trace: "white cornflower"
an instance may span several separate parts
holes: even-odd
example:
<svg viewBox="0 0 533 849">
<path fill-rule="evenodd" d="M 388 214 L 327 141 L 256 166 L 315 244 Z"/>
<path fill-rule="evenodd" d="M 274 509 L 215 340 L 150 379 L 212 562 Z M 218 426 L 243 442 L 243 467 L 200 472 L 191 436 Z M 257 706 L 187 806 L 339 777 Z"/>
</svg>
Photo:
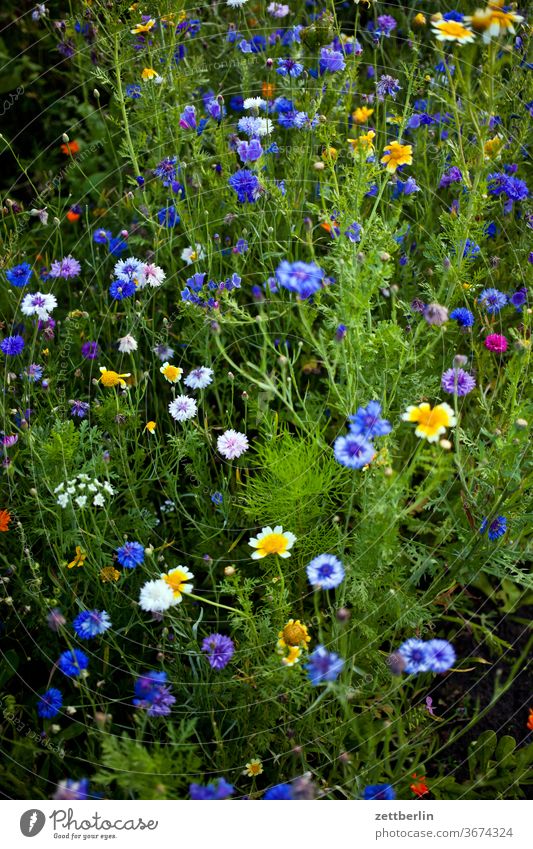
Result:
<svg viewBox="0 0 533 849">
<path fill-rule="evenodd" d="M 166 274 L 164 270 L 155 264 L 145 264 L 143 267 L 143 274 L 139 284 L 139 288 L 143 288 L 147 285 L 157 289 L 164 281 L 166 277 Z"/>
<path fill-rule="evenodd" d="M 226 5 L 230 7 L 231 8 L 240 8 L 245 5 L 245 3 L 249 0 L 227 0 Z"/>
<path fill-rule="evenodd" d="M 122 337 L 118 340 L 118 348 L 119 352 L 128 354 L 136 351 L 138 347 L 138 344 L 134 337 L 128 334 L 126 336 Z"/>
<path fill-rule="evenodd" d="M 181 395 L 178 396 L 170 403 L 168 408 L 171 415 L 176 421 L 185 421 L 194 417 L 197 412 L 197 405 L 194 399 L 188 396 Z"/>
<path fill-rule="evenodd" d="M 46 322 L 57 305 L 57 300 L 54 295 L 37 292 L 34 294 L 28 293 L 23 299 L 21 305 L 21 310 L 25 316 L 30 316 L 36 315 L 41 320 Z"/>
<path fill-rule="evenodd" d="M 260 108 L 264 108 L 267 104 L 263 98 L 259 97 L 251 97 L 245 99 L 243 103 L 244 109 L 249 110 L 253 110 L 258 111 Z"/>
<path fill-rule="evenodd" d="M 207 367 L 198 367 L 193 369 L 184 380 L 185 385 L 192 389 L 204 389 L 212 383 L 213 377 L 213 370 Z"/>
<path fill-rule="evenodd" d="M 148 612 L 155 613 L 163 612 L 169 609 L 174 603 L 174 593 L 170 586 L 161 579 L 149 581 L 144 584 L 140 591 L 139 604 L 142 609 Z"/>
<path fill-rule="evenodd" d="M 262 136 L 272 133 L 274 128 L 273 122 L 269 119 L 265 118 L 258 118 L 257 135 Z"/>
<path fill-rule="evenodd" d="M 249 446 L 248 439 L 246 435 L 229 428 L 217 439 L 217 446 L 218 450 L 223 457 L 229 460 L 236 459 L 248 450 Z"/>
</svg>

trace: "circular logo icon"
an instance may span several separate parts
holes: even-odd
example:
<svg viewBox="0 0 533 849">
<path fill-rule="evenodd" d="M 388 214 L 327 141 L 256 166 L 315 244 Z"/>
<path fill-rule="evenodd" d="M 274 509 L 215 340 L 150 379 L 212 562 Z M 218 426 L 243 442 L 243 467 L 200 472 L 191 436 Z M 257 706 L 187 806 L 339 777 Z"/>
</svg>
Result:
<svg viewBox="0 0 533 849">
<path fill-rule="evenodd" d="M 35 809 L 30 809 L 23 813 L 20 819 L 20 829 L 23 835 L 27 837 L 33 837 L 40 833 L 44 826 L 46 821 L 45 815 L 41 810 Z"/>
</svg>

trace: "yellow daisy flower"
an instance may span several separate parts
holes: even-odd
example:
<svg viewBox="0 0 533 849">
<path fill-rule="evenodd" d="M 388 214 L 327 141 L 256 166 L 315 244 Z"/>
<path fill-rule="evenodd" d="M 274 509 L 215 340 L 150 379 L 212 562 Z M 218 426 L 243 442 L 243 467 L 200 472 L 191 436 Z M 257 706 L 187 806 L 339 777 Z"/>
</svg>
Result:
<svg viewBox="0 0 533 849">
<path fill-rule="evenodd" d="M 168 382 L 175 384 L 180 380 L 184 369 L 179 368 L 166 362 L 160 367 L 160 371 Z"/>
<path fill-rule="evenodd" d="M 443 42 L 455 42 L 462 44 L 473 42 L 475 38 L 474 33 L 462 23 L 457 21 L 441 19 L 432 23 L 433 30 L 437 40 Z"/>
<path fill-rule="evenodd" d="M 403 421 L 414 422 L 418 423 L 415 431 L 415 435 L 430 442 L 437 442 L 440 436 L 445 433 L 447 428 L 455 426 L 457 422 L 452 408 L 446 403 L 442 403 L 432 408 L 429 403 L 424 402 L 416 406 L 409 406 L 406 411 L 402 416 Z"/>
<path fill-rule="evenodd" d="M 418 13 L 413 19 L 412 23 L 414 27 L 421 27 L 425 26 L 427 22 L 426 19 L 425 15 L 421 13 Z"/>
<path fill-rule="evenodd" d="M 303 650 L 298 646 L 289 646 L 287 654 L 282 658 L 282 664 L 287 667 L 291 667 L 298 663 Z"/>
<path fill-rule="evenodd" d="M 247 763 L 243 774 L 249 777 L 255 777 L 263 773 L 263 766 L 261 761 L 257 758 L 253 758 Z"/>
<path fill-rule="evenodd" d="M 490 159 L 497 158 L 501 152 L 504 145 L 503 139 L 498 135 L 493 138 L 488 140 L 484 145 L 484 153 L 486 159 Z"/>
<path fill-rule="evenodd" d="M 355 139 L 347 139 L 348 143 L 351 144 L 354 152 L 362 152 L 366 154 L 372 153 L 374 150 L 373 140 L 376 134 L 373 130 L 369 130 L 367 133 L 360 136 Z"/>
<path fill-rule="evenodd" d="M 353 121 L 357 124 L 365 124 L 372 115 L 374 113 L 374 109 L 364 106 L 360 107 L 357 107 L 352 114 Z"/>
<path fill-rule="evenodd" d="M 126 387 L 126 381 L 123 379 L 131 377 L 131 373 L 119 374 L 114 371 L 109 370 L 105 367 L 100 367 L 101 377 L 99 379 L 103 386 L 110 388 L 120 385 L 122 388 Z"/>
<path fill-rule="evenodd" d="M 101 569 L 99 575 L 102 582 L 106 583 L 117 582 L 120 576 L 120 572 L 112 566 L 108 566 Z"/>
<path fill-rule="evenodd" d="M 482 33 L 483 41 L 488 44 L 492 38 L 497 38 L 507 33 L 511 34 L 515 34 L 514 24 L 522 23 L 524 18 L 511 10 L 504 10 L 502 7 L 504 3 L 492 2 L 483 10 L 478 8 L 471 17 L 465 18 L 477 32 Z"/>
<path fill-rule="evenodd" d="M 282 558 L 288 558 L 290 555 L 290 550 L 296 540 L 296 536 L 290 532 L 283 532 L 282 526 L 277 526 L 273 529 L 269 526 L 262 529 L 260 533 L 255 538 L 251 538 L 248 543 L 252 548 L 256 549 L 251 556 L 254 559 L 260 559 L 272 554 L 278 555 Z"/>
<path fill-rule="evenodd" d="M 143 81 L 145 81 L 153 79 L 157 77 L 157 73 L 154 69 L 150 68 L 144 68 L 141 74 L 141 77 Z"/>
<path fill-rule="evenodd" d="M 145 426 L 145 430 L 146 430 L 151 434 L 155 433 L 156 427 L 156 422 L 151 420 L 150 422 L 149 420 Z"/>
<path fill-rule="evenodd" d="M 193 589 L 193 583 L 186 583 L 195 576 L 185 567 L 179 566 L 166 573 L 161 574 L 161 579 L 170 586 L 173 591 L 176 603 L 181 603 L 183 594 L 191 593 Z"/>
<path fill-rule="evenodd" d="M 290 619 L 278 634 L 278 638 L 277 647 L 278 653 L 285 655 L 282 659 L 283 665 L 291 667 L 297 663 L 302 653 L 302 649 L 306 649 L 311 639 L 306 626 L 299 620 Z"/>
<path fill-rule="evenodd" d="M 87 555 L 81 548 L 80 546 L 76 546 L 75 551 L 76 552 L 73 560 L 67 564 L 67 568 L 71 569 L 71 568 L 83 566 L 86 559 Z"/>
<path fill-rule="evenodd" d="M 390 173 L 395 173 L 398 167 L 402 165 L 408 165 L 412 164 L 412 145 L 403 145 L 397 141 L 393 141 L 388 145 L 384 147 L 384 155 L 381 159 L 381 163 L 386 164 L 386 170 Z"/>
<path fill-rule="evenodd" d="M 323 161 L 335 161 L 338 156 L 338 151 L 333 147 L 328 147 L 323 150 L 321 156 Z"/>
<path fill-rule="evenodd" d="M 154 19 L 150 19 L 145 23 L 141 23 L 137 24 L 134 28 L 130 30 L 131 33 L 136 35 L 139 34 L 150 32 L 153 27 L 155 26 L 156 22 Z"/>
</svg>

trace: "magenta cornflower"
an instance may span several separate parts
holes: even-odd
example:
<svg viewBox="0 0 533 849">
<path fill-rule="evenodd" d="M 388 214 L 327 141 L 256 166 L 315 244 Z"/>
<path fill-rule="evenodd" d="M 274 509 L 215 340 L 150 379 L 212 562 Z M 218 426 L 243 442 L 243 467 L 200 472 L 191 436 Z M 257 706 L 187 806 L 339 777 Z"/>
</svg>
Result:
<svg viewBox="0 0 533 849">
<path fill-rule="evenodd" d="M 502 335 L 498 334 L 489 334 L 486 338 L 484 343 L 486 348 L 491 351 L 497 353 L 502 353 L 507 350 L 508 344 L 506 337 Z"/>
</svg>

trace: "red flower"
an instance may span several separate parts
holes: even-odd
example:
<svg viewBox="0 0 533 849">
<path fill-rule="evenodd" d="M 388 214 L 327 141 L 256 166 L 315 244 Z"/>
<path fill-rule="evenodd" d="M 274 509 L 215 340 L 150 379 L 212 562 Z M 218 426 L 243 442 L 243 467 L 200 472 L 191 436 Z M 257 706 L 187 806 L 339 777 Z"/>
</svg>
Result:
<svg viewBox="0 0 533 849">
<path fill-rule="evenodd" d="M 64 143 L 60 145 L 60 149 L 62 153 L 68 156 L 72 156 L 74 154 L 78 153 L 80 149 L 78 143 L 75 141 Z"/>
<path fill-rule="evenodd" d="M 529 714 L 526 726 L 528 730 L 529 730 L 533 731 L 533 708 L 529 708 Z"/>
<path fill-rule="evenodd" d="M 9 524 L 11 520 L 11 515 L 8 510 L 2 509 L 0 511 L 0 532 L 7 532 L 9 529 Z"/>
<path fill-rule="evenodd" d="M 415 795 L 420 798 L 429 792 L 429 788 L 425 782 L 425 777 L 417 777 L 416 772 L 412 777 L 417 780 L 411 784 L 410 788 Z"/>
</svg>

